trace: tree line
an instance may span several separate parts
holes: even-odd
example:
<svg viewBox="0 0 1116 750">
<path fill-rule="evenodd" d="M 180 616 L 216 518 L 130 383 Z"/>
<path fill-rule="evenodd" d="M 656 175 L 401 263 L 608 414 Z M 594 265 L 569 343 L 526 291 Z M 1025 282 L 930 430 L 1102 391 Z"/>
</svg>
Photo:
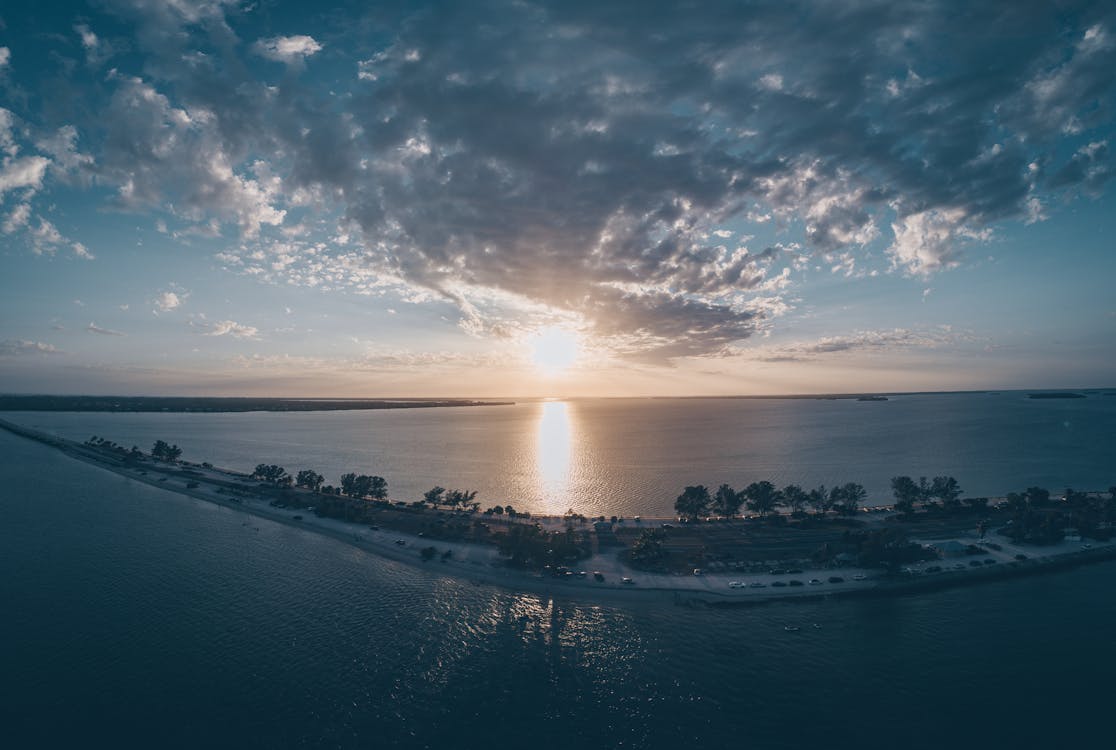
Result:
<svg viewBox="0 0 1116 750">
<path fill-rule="evenodd" d="M 816 513 L 823 514 L 832 510 L 842 515 L 854 515 L 865 501 L 867 494 L 862 485 L 852 482 L 829 488 L 823 485 L 807 490 L 798 485 L 790 484 L 780 489 L 770 482 L 765 480 L 753 483 L 739 491 L 724 483 L 712 494 L 705 485 L 687 486 L 675 501 L 674 508 L 680 517 L 691 519 L 713 516 L 732 517 L 738 515 L 742 506 L 763 518 L 783 507 L 789 509 L 793 517 L 800 517 L 806 514 L 805 508 L 809 505 Z"/>
</svg>

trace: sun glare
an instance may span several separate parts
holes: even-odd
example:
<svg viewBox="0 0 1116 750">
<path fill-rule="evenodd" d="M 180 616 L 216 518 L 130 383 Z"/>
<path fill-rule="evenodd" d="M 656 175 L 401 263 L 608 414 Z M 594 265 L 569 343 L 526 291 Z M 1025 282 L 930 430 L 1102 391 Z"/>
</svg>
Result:
<svg viewBox="0 0 1116 750">
<path fill-rule="evenodd" d="M 542 373 L 553 376 L 562 374 L 574 364 L 580 351 L 580 343 L 578 335 L 573 331 L 556 327 L 550 327 L 538 331 L 528 340 L 531 361 Z"/>
</svg>

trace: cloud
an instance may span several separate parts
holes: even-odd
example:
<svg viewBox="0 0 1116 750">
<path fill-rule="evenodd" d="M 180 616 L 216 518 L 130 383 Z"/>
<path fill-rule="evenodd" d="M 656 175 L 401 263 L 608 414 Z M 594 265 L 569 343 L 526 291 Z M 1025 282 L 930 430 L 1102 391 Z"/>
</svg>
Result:
<svg viewBox="0 0 1116 750">
<path fill-rule="evenodd" d="M 223 336 L 228 336 L 239 339 L 259 339 L 259 330 L 255 327 L 241 324 L 231 320 L 224 320 L 211 323 L 191 321 L 191 326 L 197 329 L 203 335 L 216 337 Z"/>
<path fill-rule="evenodd" d="M 570 317 L 627 350 L 666 358 L 713 351 L 758 333 L 786 301 L 770 296 L 809 270 L 804 254 L 834 273 L 863 274 L 865 258 L 887 256 L 895 272 L 927 276 L 962 264 L 965 247 L 988 240 L 999 222 L 1037 220 L 1045 206 L 1082 191 L 1096 194 L 1112 181 L 1110 141 L 1116 98 L 1116 9 L 1097 3 L 1073 13 L 1037 3 L 787 3 L 755 5 L 710 0 L 699 8 L 655 3 L 635 15 L 608 3 L 567 2 L 409 3 L 378 5 L 352 24 L 363 40 L 359 50 L 330 41 L 330 55 L 350 55 L 350 65 L 260 74 L 245 52 L 296 66 L 323 48 L 312 36 L 276 36 L 240 44 L 227 21 L 251 7 L 231 0 L 104 0 L 123 21 L 135 25 L 139 76 L 118 71 L 103 81 L 110 98 L 86 102 L 92 122 L 74 124 L 94 162 L 74 166 L 114 192 L 118 209 L 166 211 L 211 236 L 230 223 L 240 228 L 241 242 L 222 249 L 222 262 L 239 273 L 322 289 L 344 288 L 456 307 L 463 329 L 498 336 L 518 314 Z M 801 252 L 766 255 L 743 240 L 751 223 L 786 234 Z M 314 217 L 334 226 L 276 238 L 288 215 L 309 228 Z M 77 148 L 49 151 L 60 165 Z M 993 37 L 963 31 L 996 28 Z"/>
<path fill-rule="evenodd" d="M 8 339 L 0 341 L 0 356 L 15 356 L 31 354 L 56 354 L 61 352 L 52 345 L 38 341 Z"/>
<path fill-rule="evenodd" d="M 78 132 L 73 125 L 65 125 L 58 129 L 53 135 L 39 139 L 36 143 L 36 147 L 41 151 L 50 154 L 53 158 L 53 163 L 65 171 L 70 171 L 90 166 L 93 162 L 91 155 L 80 153 L 77 149 Z"/>
<path fill-rule="evenodd" d="M 279 186 L 276 181 L 256 179 L 234 169 L 236 145 L 227 143 L 222 131 L 223 121 L 212 112 L 203 108 L 189 110 L 174 106 L 168 98 L 143 79 L 132 77 L 118 77 L 118 86 L 103 112 L 110 130 L 97 165 L 91 169 L 98 179 L 117 186 L 115 198 L 119 207 L 134 210 L 145 208 L 170 208 L 183 218 L 207 225 L 211 219 L 235 222 L 246 236 L 255 236 L 263 225 L 281 225 L 286 212 L 273 206 Z M 262 162 L 247 164 L 249 170 L 262 169 Z"/>
<path fill-rule="evenodd" d="M 0 47 L 0 69 L 6 68 L 10 65 L 11 55 L 9 47 Z"/>
<path fill-rule="evenodd" d="M 290 65 L 300 63 L 321 50 L 322 46 L 310 36 L 301 35 L 284 37 L 280 36 L 258 40 L 254 46 L 254 50 L 260 55 L 268 59 Z"/>
<path fill-rule="evenodd" d="M 37 191 L 42 188 L 43 178 L 50 163 L 49 159 L 39 156 L 29 156 L 16 159 L 5 159 L 0 166 L 0 196 L 9 191 L 21 188 L 31 188 Z"/>
<path fill-rule="evenodd" d="M 101 327 L 92 322 L 90 322 L 85 330 L 89 333 L 112 336 L 125 336 L 126 334 L 122 332 Z"/>
<path fill-rule="evenodd" d="M 81 259 L 88 260 L 94 260 L 95 256 L 89 251 L 83 243 L 79 242 L 72 242 L 71 249 L 75 256 Z"/>
<path fill-rule="evenodd" d="M 901 328 L 861 331 L 846 335 L 823 337 L 811 342 L 803 342 L 777 346 L 762 347 L 751 350 L 739 348 L 724 349 L 721 354 L 727 356 L 742 356 L 767 362 L 786 362 L 810 360 L 829 355 L 857 352 L 866 353 L 922 348 L 933 348 L 969 340 L 971 336 L 954 332 L 947 328 L 924 330 L 919 331 Z"/>
<path fill-rule="evenodd" d="M 30 205 L 26 203 L 20 203 L 14 207 L 5 219 L 2 228 L 3 234 L 11 234 L 20 229 L 27 226 L 30 216 Z"/>
<path fill-rule="evenodd" d="M 189 295 L 185 293 L 181 294 L 174 291 L 163 291 L 157 295 L 153 302 L 156 313 L 163 312 L 168 312 L 180 307 L 184 300 Z"/>
<path fill-rule="evenodd" d="M 956 265 L 961 249 L 961 239 L 974 236 L 965 224 L 966 216 L 962 209 L 932 210 L 910 215 L 902 218 L 892 225 L 894 240 L 888 251 L 895 265 L 915 274 L 927 275 L 940 269 Z"/>
</svg>

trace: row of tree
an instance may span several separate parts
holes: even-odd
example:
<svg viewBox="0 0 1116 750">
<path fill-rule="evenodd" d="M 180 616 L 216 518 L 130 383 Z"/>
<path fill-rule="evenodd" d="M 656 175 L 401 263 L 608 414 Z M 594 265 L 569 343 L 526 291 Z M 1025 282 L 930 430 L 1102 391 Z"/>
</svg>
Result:
<svg viewBox="0 0 1116 750">
<path fill-rule="evenodd" d="M 767 480 L 751 484 L 739 491 L 724 483 L 713 494 L 703 485 L 687 486 L 675 501 L 674 508 L 680 516 L 692 519 L 711 516 L 735 517 L 743 506 L 763 518 L 774 512 L 780 507 L 787 507 L 795 517 L 804 515 L 807 505 L 817 513 L 824 513 L 833 510 L 843 515 L 854 515 L 865 501 L 867 494 L 863 486 L 856 483 L 848 483 L 830 488 L 823 485 L 809 490 L 793 484 L 780 489 Z"/>
<path fill-rule="evenodd" d="M 433 507 L 441 506 L 447 506 L 453 509 L 462 508 L 472 508 L 477 505 L 474 500 L 478 492 L 465 490 L 447 490 L 440 486 L 436 486 L 425 493 L 423 502 Z"/>
<path fill-rule="evenodd" d="M 917 503 L 925 507 L 933 507 L 940 501 L 943 507 L 951 510 L 960 508 L 962 491 L 956 479 L 950 476 L 938 476 L 929 481 L 924 477 L 920 477 L 918 483 L 908 476 L 898 476 L 891 479 L 891 485 L 895 501 L 894 506 L 896 510 L 905 513 L 912 513 Z M 965 501 L 974 507 L 986 505 L 987 498 L 975 498 Z"/>
<path fill-rule="evenodd" d="M 182 454 L 182 449 L 176 445 L 170 445 L 162 440 L 157 440 L 154 444 L 151 453 L 152 457 L 158 460 L 173 462 L 178 460 Z"/>
<path fill-rule="evenodd" d="M 381 476 L 350 473 L 343 474 L 339 487 L 324 485 L 324 476 L 311 469 L 303 469 L 293 478 L 282 466 L 260 463 L 253 472 L 251 478 L 282 487 L 296 486 L 317 493 L 332 495 L 345 495 L 354 499 L 382 501 L 388 498 L 387 481 Z M 439 485 L 424 493 L 423 500 L 414 504 L 435 507 L 441 506 L 453 509 L 476 509 L 480 506 L 475 501 L 476 491 L 453 489 L 448 490 Z M 510 505 L 506 508 L 514 514 Z"/>
<path fill-rule="evenodd" d="M 1047 489 L 1032 486 L 1023 492 L 1011 492 L 1004 498 L 1012 521 L 1000 531 L 1014 541 L 1019 542 L 1043 544 L 1056 543 L 1064 539 L 1067 528 L 1072 528 L 1081 536 L 1103 541 L 1111 538 L 1116 531 L 1116 486 L 1109 488 L 1107 496 L 1095 493 L 1091 494 L 1068 489 L 1060 501 L 1053 498 Z"/>
</svg>

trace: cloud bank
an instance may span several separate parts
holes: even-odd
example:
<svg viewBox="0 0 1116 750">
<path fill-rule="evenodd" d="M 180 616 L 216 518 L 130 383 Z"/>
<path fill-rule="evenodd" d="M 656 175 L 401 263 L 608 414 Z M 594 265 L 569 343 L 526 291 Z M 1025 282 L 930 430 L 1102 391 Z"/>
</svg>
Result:
<svg viewBox="0 0 1116 750">
<path fill-rule="evenodd" d="M 785 306 L 786 271 L 806 254 L 835 259 L 833 268 L 850 274 L 860 256 L 886 256 L 894 273 L 926 276 L 962 264 L 967 246 L 990 240 L 999 221 L 1041 221 L 1044 205 L 1102 191 L 1114 175 L 1109 147 L 1116 90 L 1116 12 L 1111 4 L 953 3 L 668 3 L 530 2 L 386 3 L 324 33 L 255 34 L 252 5 L 231 0 L 110 0 L 108 9 L 135 28 L 142 64 L 108 72 L 104 98 L 87 103 L 101 125 L 73 124 L 92 145 L 87 161 L 57 138 L 48 156 L 8 156 L 0 170 L 0 192 L 40 187 L 51 163 L 111 188 L 116 208 L 163 211 L 204 234 L 236 226 L 242 240 L 220 256 L 230 269 L 287 282 L 456 304 L 466 331 L 505 336 L 512 311 L 569 316 L 630 355 L 658 359 L 708 353 L 755 335 Z M 749 245 L 748 228 L 772 223 L 791 236 L 794 250 Z M 80 33 L 86 49 L 98 39 L 90 20 Z M 19 226 L 18 208 L 3 225 Z"/>
</svg>

